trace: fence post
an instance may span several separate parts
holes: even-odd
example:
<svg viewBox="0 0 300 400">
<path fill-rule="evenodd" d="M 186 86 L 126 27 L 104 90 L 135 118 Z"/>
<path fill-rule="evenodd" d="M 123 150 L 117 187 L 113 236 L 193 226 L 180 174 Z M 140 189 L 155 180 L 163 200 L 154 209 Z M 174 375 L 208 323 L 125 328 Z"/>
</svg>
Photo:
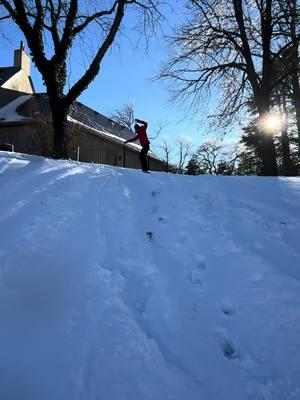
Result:
<svg viewBox="0 0 300 400">
<path fill-rule="evenodd" d="M 78 145 L 77 150 L 77 161 L 79 161 L 80 148 Z"/>
<path fill-rule="evenodd" d="M 125 158 L 126 154 L 125 143 L 123 145 L 123 167 L 125 168 L 126 163 L 125 160 L 126 162 Z"/>
</svg>

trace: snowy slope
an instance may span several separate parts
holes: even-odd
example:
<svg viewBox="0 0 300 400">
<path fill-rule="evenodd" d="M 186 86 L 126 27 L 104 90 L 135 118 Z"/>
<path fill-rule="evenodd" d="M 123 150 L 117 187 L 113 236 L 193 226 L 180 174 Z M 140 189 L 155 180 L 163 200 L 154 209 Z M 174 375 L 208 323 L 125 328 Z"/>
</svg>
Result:
<svg viewBox="0 0 300 400">
<path fill-rule="evenodd" d="M 104 166 L 50 160 L 0 151 L 0 400 L 300 400 L 300 178 L 204 177 L 175 176 L 162 173 L 143 174 L 138 171 Z"/>
</svg>

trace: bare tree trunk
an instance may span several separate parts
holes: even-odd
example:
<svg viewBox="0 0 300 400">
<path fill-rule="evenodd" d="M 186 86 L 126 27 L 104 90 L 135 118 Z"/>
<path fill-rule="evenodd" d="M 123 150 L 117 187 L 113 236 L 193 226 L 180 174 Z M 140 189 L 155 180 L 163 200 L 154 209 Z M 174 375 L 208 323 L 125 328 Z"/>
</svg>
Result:
<svg viewBox="0 0 300 400">
<path fill-rule="evenodd" d="M 272 18 L 271 14 L 272 4 L 272 0 L 266 0 L 265 7 L 260 13 L 261 22 L 262 54 L 263 58 L 262 71 L 262 76 L 260 86 L 258 83 L 257 76 L 254 65 L 252 55 L 248 38 L 246 33 L 242 3 L 242 0 L 233 0 L 236 20 L 238 24 L 243 46 L 244 59 L 245 59 L 247 66 L 247 75 L 253 91 L 255 105 L 261 118 L 270 110 L 270 94 L 271 72 L 271 49 L 272 27 Z M 276 152 L 273 137 L 262 131 L 262 151 L 263 175 L 270 176 L 275 176 L 279 173 L 277 171 Z"/>
<path fill-rule="evenodd" d="M 260 153 L 261 153 L 263 168 L 262 174 L 265 176 L 276 176 L 278 175 L 276 155 L 276 152 L 273 135 L 262 131 L 262 145 Z M 258 110 L 259 116 L 262 117 L 269 112 L 270 108 L 270 98 L 268 90 L 261 90 L 256 99 L 256 103 Z"/>
<path fill-rule="evenodd" d="M 278 175 L 276 158 L 276 153 L 274 141 L 273 136 L 270 134 L 265 134 L 264 132 L 263 137 L 262 162 L 263 162 L 263 175 L 268 176 L 276 176 Z"/>
<path fill-rule="evenodd" d="M 296 117 L 296 121 L 298 137 L 298 153 L 300 157 L 300 87 L 298 73 L 294 73 L 292 76 L 292 99 L 295 110 Z"/>
<path fill-rule="evenodd" d="M 291 159 L 290 148 L 290 144 L 287 127 L 289 125 L 285 124 L 282 130 L 281 135 L 281 143 L 283 162 L 283 170 L 284 176 L 291 176 L 293 175 L 293 171 Z M 283 96 L 282 101 L 284 115 L 288 115 L 285 97 Z"/>
<path fill-rule="evenodd" d="M 172 150 L 168 143 L 166 139 L 164 139 L 159 147 L 163 150 L 164 154 L 164 160 L 167 174 L 170 170 L 170 154 Z"/>
<path fill-rule="evenodd" d="M 271 61 L 271 43 L 273 26 L 272 23 L 272 6 L 273 0 L 266 0 L 264 11 L 261 12 L 261 29 L 263 56 L 263 63 L 262 80 L 260 94 L 261 99 L 257 99 L 258 103 L 259 115 L 261 116 L 270 111 L 270 107 L 271 101 L 270 102 L 271 88 L 271 70 L 272 66 Z M 263 173 L 267 176 L 278 176 L 275 146 L 273 135 L 263 132 Z"/>
<path fill-rule="evenodd" d="M 290 9 L 291 7 L 291 38 L 293 42 L 292 47 L 292 68 L 296 70 L 299 65 L 299 59 L 298 52 L 299 40 L 297 37 L 296 27 L 297 19 L 297 12 L 298 14 L 296 0 L 291 0 Z M 291 78 L 292 84 L 292 100 L 294 105 L 296 116 L 296 120 L 298 136 L 298 153 L 300 157 L 300 91 L 299 76 L 298 71 L 294 71 Z"/>
<path fill-rule="evenodd" d="M 56 100 L 50 100 L 51 112 L 52 112 L 53 130 L 54 139 L 53 146 L 53 150 L 52 157 L 58 159 L 67 159 L 69 154 L 68 155 L 67 136 L 67 120 L 68 108 L 64 105 L 62 101 Z"/>
<path fill-rule="evenodd" d="M 167 158 L 165 162 L 166 164 L 166 172 L 169 173 L 169 159 Z"/>
<path fill-rule="evenodd" d="M 286 128 L 285 127 L 282 131 L 281 136 L 281 142 L 283 161 L 283 170 L 284 176 L 291 176 L 293 175 L 292 170 L 291 159 L 290 154 L 290 150 L 288 133 Z"/>
</svg>

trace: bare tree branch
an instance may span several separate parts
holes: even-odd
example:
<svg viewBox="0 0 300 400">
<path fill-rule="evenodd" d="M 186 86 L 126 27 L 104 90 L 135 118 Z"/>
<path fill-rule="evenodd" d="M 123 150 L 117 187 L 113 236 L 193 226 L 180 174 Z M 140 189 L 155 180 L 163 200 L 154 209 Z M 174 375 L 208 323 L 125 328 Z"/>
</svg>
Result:
<svg viewBox="0 0 300 400">
<path fill-rule="evenodd" d="M 160 18 L 159 7 L 161 0 L 107 0 L 104 7 L 102 2 L 87 2 L 83 3 L 77 0 L 70 0 L 66 2 L 62 0 L 0 0 L 0 5 L 11 17 L 24 34 L 35 63 L 45 82 L 53 119 L 54 131 L 54 155 L 60 157 L 65 157 L 67 153 L 65 141 L 66 135 L 66 120 L 69 107 L 94 79 L 98 73 L 103 59 L 115 40 L 117 34 L 120 30 L 121 24 L 126 11 L 131 9 L 140 15 L 143 22 L 147 21 L 151 30 Z M 82 37 L 85 32 L 93 27 L 97 28 L 97 48 L 88 66 L 79 79 L 66 91 L 70 55 L 70 51 L 76 39 Z M 145 31 L 148 26 L 144 25 Z"/>
</svg>

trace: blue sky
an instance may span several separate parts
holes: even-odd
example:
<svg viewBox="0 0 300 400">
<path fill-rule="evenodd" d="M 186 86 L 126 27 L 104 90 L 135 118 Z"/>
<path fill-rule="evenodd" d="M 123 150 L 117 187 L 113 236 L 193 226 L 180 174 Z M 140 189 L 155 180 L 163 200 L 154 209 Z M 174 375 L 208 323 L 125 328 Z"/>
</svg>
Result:
<svg viewBox="0 0 300 400">
<path fill-rule="evenodd" d="M 160 136 L 152 142 L 152 147 L 156 151 L 163 135 L 167 137 L 170 142 L 175 142 L 176 138 L 183 135 L 191 138 L 197 148 L 206 135 L 199 122 L 201 116 L 196 117 L 191 115 L 186 116 L 184 111 L 176 105 L 170 103 L 166 85 L 162 82 L 153 82 L 152 79 L 159 70 L 160 64 L 167 60 L 167 49 L 166 42 L 161 34 L 150 40 L 148 51 L 144 50 L 146 44 L 142 43 L 136 48 L 137 35 L 134 31 L 126 30 L 127 39 L 124 35 L 118 35 L 118 46 L 114 46 L 105 57 L 100 73 L 94 81 L 78 100 L 101 113 L 108 116 L 116 109 L 120 108 L 127 103 L 133 103 L 136 117 L 149 122 L 148 136 L 155 136 L 157 127 L 160 122 L 167 124 Z M 13 49 L 18 48 L 20 42 L 23 38 L 21 33 L 9 24 L 5 22 L 4 27 L 7 40 L 1 40 L 0 61 L 1 66 L 11 65 L 13 60 Z M 168 20 L 163 23 L 164 32 L 170 32 L 170 28 L 180 23 L 183 19 L 185 0 L 174 0 L 176 11 L 167 10 Z M 72 75 L 75 80 L 79 75 L 88 54 L 83 54 L 78 47 L 73 53 L 71 64 Z M 33 65 L 32 70 L 32 78 L 37 92 L 45 92 L 40 75 Z M 133 24 L 129 18 L 126 22 L 126 27 Z"/>
</svg>

